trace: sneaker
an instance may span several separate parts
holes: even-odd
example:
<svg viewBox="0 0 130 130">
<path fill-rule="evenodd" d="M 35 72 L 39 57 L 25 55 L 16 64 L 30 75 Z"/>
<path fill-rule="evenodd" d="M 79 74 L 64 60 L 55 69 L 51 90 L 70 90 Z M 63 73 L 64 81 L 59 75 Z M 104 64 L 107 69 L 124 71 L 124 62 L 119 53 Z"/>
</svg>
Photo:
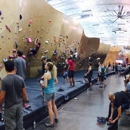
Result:
<svg viewBox="0 0 130 130">
<path fill-rule="evenodd" d="M 45 122 L 45 126 L 48 127 L 54 127 L 54 124 L 46 123 Z"/>
<path fill-rule="evenodd" d="M 25 109 L 29 109 L 31 106 L 25 103 Z"/>
<path fill-rule="evenodd" d="M 99 86 L 99 88 L 103 88 L 103 86 Z"/>
<path fill-rule="evenodd" d="M 55 123 L 58 123 L 58 119 L 54 118 L 56 119 L 54 119 Z"/>
</svg>

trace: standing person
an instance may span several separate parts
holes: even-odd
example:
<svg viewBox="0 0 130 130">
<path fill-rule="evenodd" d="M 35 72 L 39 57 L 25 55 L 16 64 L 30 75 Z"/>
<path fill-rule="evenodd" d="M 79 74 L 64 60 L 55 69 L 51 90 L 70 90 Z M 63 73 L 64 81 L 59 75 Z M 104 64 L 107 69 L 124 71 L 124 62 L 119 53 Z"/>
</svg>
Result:
<svg viewBox="0 0 130 130">
<path fill-rule="evenodd" d="M 5 103 L 4 108 L 4 116 L 5 126 L 5 130 L 15 130 L 15 129 L 19 130 L 23 130 L 23 106 L 27 100 L 27 96 L 26 92 L 25 85 L 23 78 L 15 74 L 14 61 L 10 60 L 9 60 L 4 63 L 6 72 L 7 72 L 7 76 L 3 79 L 2 84 L 2 89 L 0 95 L 0 108 L 4 102 Z"/>
<path fill-rule="evenodd" d="M 113 61 L 113 71 L 115 71 L 115 63 Z"/>
<path fill-rule="evenodd" d="M 70 55 L 70 58 L 68 60 L 68 75 L 70 82 L 70 87 L 74 87 L 75 85 L 74 73 L 75 65 L 74 61 L 72 57 L 74 56 Z"/>
<path fill-rule="evenodd" d="M 47 57 L 43 56 L 41 57 L 42 65 L 42 72 L 41 76 L 38 80 L 39 82 L 43 82 L 44 79 L 43 76 L 45 74 L 46 70 L 45 69 L 45 65 L 47 62 Z M 44 91 L 42 87 L 41 96 L 44 97 L 43 95 L 44 95 L 43 91 Z"/>
<path fill-rule="evenodd" d="M 88 69 L 87 73 L 84 75 L 84 79 L 86 83 L 87 82 L 86 77 L 88 79 L 90 87 L 89 86 L 89 90 L 92 90 L 92 84 L 91 80 L 93 72 L 92 69 L 92 63 L 88 63 L 89 66 Z"/>
<path fill-rule="evenodd" d="M 17 57 L 14 61 L 14 65 L 16 69 L 16 74 L 20 76 L 24 79 L 25 79 L 25 75 L 26 65 L 26 61 L 22 58 L 23 52 L 19 50 L 17 52 Z"/>
<path fill-rule="evenodd" d="M 18 58 L 14 59 L 14 67 L 16 71 L 16 74 L 20 76 L 25 80 L 25 76 L 26 66 L 26 61 L 22 58 L 23 52 L 19 50 L 17 52 L 17 57 Z M 25 108 L 27 108 L 32 107 L 30 105 L 26 104 L 25 103 Z M 27 101 L 28 103 L 28 100 Z"/>
<path fill-rule="evenodd" d="M 119 63 L 117 67 L 118 69 L 118 76 L 122 75 L 121 74 L 122 69 L 122 65 Z"/>
<path fill-rule="evenodd" d="M 67 73 L 68 65 L 68 60 L 66 58 L 65 63 L 65 64 L 63 68 L 64 70 L 63 74 L 64 82 L 64 83 L 68 83 L 68 71 Z"/>
<path fill-rule="evenodd" d="M 44 89 L 44 98 L 47 105 L 49 114 L 50 122 L 51 123 L 45 123 L 45 126 L 48 127 L 54 127 L 54 122 L 53 113 L 54 111 L 55 118 L 55 122 L 58 123 L 58 115 L 57 108 L 55 102 L 55 92 L 56 92 L 54 84 L 55 86 L 58 82 L 57 75 L 57 69 L 53 63 L 51 62 L 47 62 L 45 66 L 46 71 L 48 71 L 44 74 L 43 78 L 44 76 L 44 82 L 45 83 L 41 84 Z"/>
<path fill-rule="evenodd" d="M 101 82 L 101 86 L 99 87 L 106 87 L 106 83 L 105 85 L 104 80 L 105 76 L 104 78 L 105 74 L 105 69 L 103 63 L 101 66 L 101 77 L 100 78 Z"/>
<path fill-rule="evenodd" d="M 129 100 L 129 98 L 124 94 L 122 92 L 118 92 L 114 93 L 114 94 L 110 92 L 108 95 L 109 101 L 110 99 L 109 109 L 108 118 L 108 122 L 113 126 L 111 126 L 107 129 L 116 130 L 118 129 L 118 121 L 121 115 L 121 114 L 124 110 L 129 108 L 129 103 L 130 105 Z"/>
<path fill-rule="evenodd" d="M 102 63 L 98 62 L 98 81 L 100 85 L 101 83 L 101 64 Z"/>
</svg>

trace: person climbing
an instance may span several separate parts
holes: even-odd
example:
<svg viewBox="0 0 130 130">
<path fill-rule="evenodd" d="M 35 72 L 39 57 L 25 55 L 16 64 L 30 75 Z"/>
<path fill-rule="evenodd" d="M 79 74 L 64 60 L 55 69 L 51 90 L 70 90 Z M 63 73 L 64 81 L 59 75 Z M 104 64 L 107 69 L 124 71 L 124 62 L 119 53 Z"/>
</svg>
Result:
<svg viewBox="0 0 130 130">
<path fill-rule="evenodd" d="M 35 46 L 35 48 L 30 48 L 28 54 L 28 56 L 35 55 L 36 55 L 41 45 L 41 44 L 37 38 L 34 42 Z"/>
</svg>

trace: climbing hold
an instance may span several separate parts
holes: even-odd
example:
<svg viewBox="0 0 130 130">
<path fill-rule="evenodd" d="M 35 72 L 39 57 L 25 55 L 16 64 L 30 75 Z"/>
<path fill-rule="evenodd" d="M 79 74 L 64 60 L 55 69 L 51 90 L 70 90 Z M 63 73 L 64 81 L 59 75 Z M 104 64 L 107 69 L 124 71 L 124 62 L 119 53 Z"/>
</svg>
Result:
<svg viewBox="0 0 130 130">
<path fill-rule="evenodd" d="M 0 64 L 0 68 L 2 68 L 2 64 Z M 0 79 L 1 79 L 1 78 L 0 77 Z"/>
<path fill-rule="evenodd" d="M 28 43 L 31 43 L 32 41 L 30 37 L 28 37 L 26 38 Z"/>
<path fill-rule="evenodd" d="M 39 37 L 42 38 L 42 37 L 43 36 Z"/>
<path fill-rule="evenodd" d="M 43 31 L 43 28 L 42 29 Z"/>
<path fill-rule="evenodd" d="M 1 38 L 4 38 L 4 36 L 1 36 Z"/>
<path fill-rule="evenodd" d="M 56 49 L 53 53 L 53 57 L 54 56 L 57 54 L 57 50 Z"/>
<path fill-rule="evenodd" d="M 49 51 L 47 50 L 43 51 L 46 53 Z"/>
<path fill-rule="evenodd" d="M 5 24 L 6 29 L 10 32 L 11 32 L 10 28 L 6 25 Z"/>
<path fill-rule="evenodd" d="M 9 59 L 14 59 L 16 57 L 13 55 L 9 55 Z"/>
<path fill-rule="evenodd" d="M 18 20 L 16 23 L 17 24 L 19 24 Z"/>
<path fill-rule="evenodd" d="M 27 57 L 24 55 L 22 55 L 22 58 L 25 59 Z"/>
<path fill-rule="evenodd" d="M 2 15 L 2 11 L 0 11 L 0 17 Z"/>
<path fill-rule="evenodd" d="M 48 41 L 45 41 L 46 44 L 48 44 Z"/>
<path fill-rule="evenodd" d="M 32 24 L 32 20 L 31 21 L 30 19 L 29 24 Z"/>
<path fill-rule="evenodd" d="M 22 30 L 22 28 L 20 28 L 19 31 L 20 33 Z"/>
<path fill-rule="evenodd" d="M 48 21 L 51 22 L 51 20 Z"/>
<path fill-rule="evenodd" d="M 66 37 L 67 38 L 68 38 L 67 34 Z"/>
<path fill-rule="evenodd" d="M 14 43 L 15 48 L 17 49 L 18 47 L 18 45 L 16 41 Z"/>
<path fill-rule="evenodd" d="M 39 33 L 39 30 L 36 32 Z"/>
<path fill-rule="evenodd" d="M 56 38 L 56 36 L 52 36 L 55 38 Z"/>
<path fill-rule="evenodd" d="M 19 18 L 20 16 L 20 21 L 22 19 L 22 15 L 20 14 Z"/>
<path fill-rule="evenodd" d="M 1 17 L 1 19 L 4 19 L 4 17 Z"/>
<path fill-rule="evenodd" d="M 13 49 L 13 53 L 16 53 L 18 51 L 15 49 Z"/>
</svg>

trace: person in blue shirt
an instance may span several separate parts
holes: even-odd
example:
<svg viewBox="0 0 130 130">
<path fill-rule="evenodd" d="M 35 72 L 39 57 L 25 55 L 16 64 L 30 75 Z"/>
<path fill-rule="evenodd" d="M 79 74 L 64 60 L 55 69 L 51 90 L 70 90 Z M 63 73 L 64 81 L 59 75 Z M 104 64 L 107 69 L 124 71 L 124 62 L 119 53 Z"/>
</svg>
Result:
<svg viewBox="0 0 130 130">
<path fill-rule="evenodd" d="M 57 124 L 58 122 L 58 115 L 57 108 L 55 102 L 55 95 L 56 89 L 55 91 L 55 86 L 58 82 L 57 75 L 57 69 L 55 65 L 54 66 L 52 62 L 47 62 L 45 66 L 46 72 L 43 77 L 44 79 L 44 80 L 43 84 L 41 84 L 44 89 L 44 99 L 47 105 L 49 114 L 50 122 L 51 123 L 45 123 L 45 126 L 48 127 L 54 127 L 54 119 Z M 53 117 L 53 112 L 55 116 L 55 120 Z"/>
</svg>

